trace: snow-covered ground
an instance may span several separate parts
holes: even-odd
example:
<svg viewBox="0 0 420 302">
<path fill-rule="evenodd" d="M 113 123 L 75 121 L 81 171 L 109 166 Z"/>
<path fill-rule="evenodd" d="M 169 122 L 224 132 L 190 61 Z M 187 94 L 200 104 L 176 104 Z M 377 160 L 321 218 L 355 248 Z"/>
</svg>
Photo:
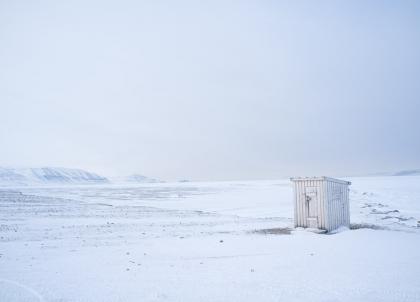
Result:
<svg viewBox="0 0 420 302">
<path fill-rule="evenodd" d="M 164 183 L 133 185 L 107 185 L 4 188 L 0 189 L 0 301 L 249 301 L 420 301 L 420 229 L 417 225 L 420 218 L 420 176 L 402 176 L 398 177 L 371 177 L 351 179 L 351 219 L 355 229 L 331 235 L 322 235 L 300 230 L 290 230 L 293 224 L 292 189 L 288 180 L 192 183 Z"/>
</svg>

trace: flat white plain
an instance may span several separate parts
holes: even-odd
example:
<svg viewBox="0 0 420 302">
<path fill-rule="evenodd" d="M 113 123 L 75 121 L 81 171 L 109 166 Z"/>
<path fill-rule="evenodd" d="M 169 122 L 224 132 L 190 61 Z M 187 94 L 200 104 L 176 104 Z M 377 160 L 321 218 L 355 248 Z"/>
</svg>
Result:
<svg viewBox="0 0 420 302">
<path fill-rule="evenodd" d="M 306 301 L 420 301 L 419 261 L 420 229 L 417 225 L 420 218 L 420 176 L 405 177 L 371 177 L 351 179 L 351 218 L 354 229 L 330 235 L 320 235 L 301 230 L 286 231 L 293 226 L 292 188 L 288 180 L 268 181 L 165 183 L 161 184 L 2 188 L 0 192 L 0 301 Z"/>
</svg>

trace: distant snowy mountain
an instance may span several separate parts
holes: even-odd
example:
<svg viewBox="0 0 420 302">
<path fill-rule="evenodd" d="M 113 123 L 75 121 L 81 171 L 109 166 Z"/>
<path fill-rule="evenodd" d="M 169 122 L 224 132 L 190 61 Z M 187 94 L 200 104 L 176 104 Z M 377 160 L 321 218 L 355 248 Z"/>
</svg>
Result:
<svg viewBox="0 0 420 302">
<path fill-rule="evenodd" d="M 190 182 L 190 180 L 186 179 L 182 179 L 177 182 L 183 183 Z"/>
<path fill-rule="evenodd" d="M 141 175 L 137 174 L 133 174 L 126 177 L 125 180 L 128 182 L 147 183 L 155 183 L 160 182 L 159 180 L 151 178 Z"/>
<path fill-rule="evenodd" d="M 78 169 L 61 168 L 53 167 L 29 168 L 18 168 L 0 167 L 0 186 L 22 185 L 57 184 L 92 184 L 109 183 L 108 179 L 102 176 L 93 173 Z"/>
<path fill-rule="evenodd" d="M 111 178 L 111 181 L 115 183 L 158 183 L 162 182 L 162 181 L 152 178 L 138 174 L 134 174 L 124 177 L 115 177 Z"/>
<path fill-rule="evenodd" d="M 420 169 L 414 169 L 412 170 L 405 170 L 394 173 L 393 176 L 409 176 L 420 175 Z"/>
<path fill-rule="evenodd" d="M 376 177 L 377 176 L 419 176 L 420 174 L 420 169 L 412 169 L 408 170 L 403 170 L 395 172 L 382 172 L 372 173 L 364 176 Z"/>
</svg>

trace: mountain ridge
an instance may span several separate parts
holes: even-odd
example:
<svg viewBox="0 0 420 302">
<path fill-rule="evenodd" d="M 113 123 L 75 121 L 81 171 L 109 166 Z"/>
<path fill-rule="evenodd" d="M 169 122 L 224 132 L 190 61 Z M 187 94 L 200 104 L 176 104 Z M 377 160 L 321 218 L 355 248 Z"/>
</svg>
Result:
<svg viewBox="0 0 420 302">
<path fill-rule="evenodd" d="M 20 185 L 24 186 L 31 185 L 56 184 L 102 184 L 109 183 L 109 181 L 106 177 L 98 175 L 98 174 L 80 169 L 65 168 L 59 167 L 50 167 L 28 168 L 0 167 L 0 183 L 2 186 L 9 185 Z"/>
<path fill-rule="evenodd" d="M 88 171 L 81 169 L 57 167 L 8 167 L 0 166 L 0 187 L 15 186 L 48 185 L 72 185 L 95 184 L 119 184 L 152 183 L 160 183 L 162 181 L 139 174 L 134 174 L 123 177 L 107 177 Z"/>
</svg>

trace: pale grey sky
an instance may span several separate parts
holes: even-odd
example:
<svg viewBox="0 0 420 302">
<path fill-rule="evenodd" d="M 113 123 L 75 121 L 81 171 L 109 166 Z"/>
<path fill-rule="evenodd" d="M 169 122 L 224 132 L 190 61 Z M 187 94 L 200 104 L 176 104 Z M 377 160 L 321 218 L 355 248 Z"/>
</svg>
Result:
<svg viewBox="0 0 420 302">
<path fill-rule="evenodd" d="M 101 1 L 0 1 L 0 165 L 77 167 L 108 175 L 139 173 L 164 179 L 243 179 L 272 178 L 290 175 L 349 175 L 420 167 L 420 1 Z"/>
</svg>

